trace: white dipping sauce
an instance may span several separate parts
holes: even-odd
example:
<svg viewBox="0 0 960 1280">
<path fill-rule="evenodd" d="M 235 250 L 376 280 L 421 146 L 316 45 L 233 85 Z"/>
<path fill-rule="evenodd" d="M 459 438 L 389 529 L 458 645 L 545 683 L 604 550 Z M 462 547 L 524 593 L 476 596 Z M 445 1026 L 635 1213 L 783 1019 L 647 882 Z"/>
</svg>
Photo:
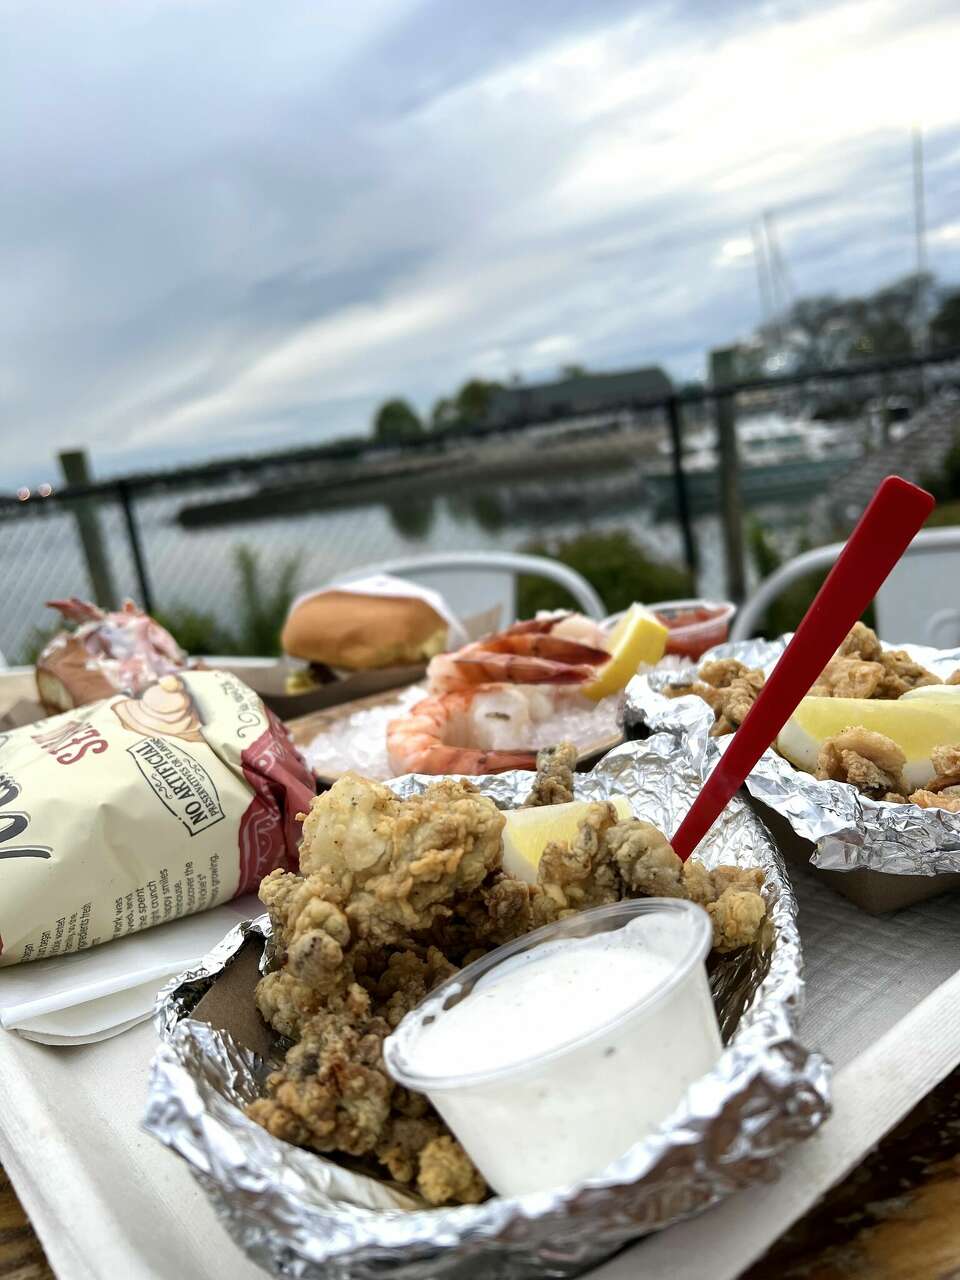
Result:
<svg viewBox="0 0 960 1280">
<path fill-rule="evenodd" d="M 556 940 L 511 958 L 480 981 L 469 995 L 422 1030 L 407 1058 L 411 1069 L 434 1077 L 491 1071 L 523 1063 L 583 1037 L 626 1013 L 642 999 L 663 987 L 676 969 L 666 957 L 631 945 L 630 926 L 581 940 Z"/>
<path fill-rule="evenodd" d="M 640 913 L 620 928 L 581 938 L 558 937 L 502 959 L 481 976 L 468 995 L 447 1009 L 456 978 L 407 1017 L 385 1046 L 387 1067 L 398 1081 L 426 1092 L 495 1191 L 512 1195 L 573 1183 L 598 1172 L 645 1136 L 677 1106 L 689 1085 L 712 1068 L 723 1050 L 703 962 L 712 932 L 705 912 L 689 903 L 649 900 L 621 906 Z"/>
</svg>

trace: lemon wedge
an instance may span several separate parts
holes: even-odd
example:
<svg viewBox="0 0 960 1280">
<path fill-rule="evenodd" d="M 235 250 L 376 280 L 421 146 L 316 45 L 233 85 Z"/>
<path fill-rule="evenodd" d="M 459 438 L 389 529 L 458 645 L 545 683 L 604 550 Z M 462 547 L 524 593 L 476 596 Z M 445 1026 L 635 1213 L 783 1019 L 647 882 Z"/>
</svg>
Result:
<svg viewBox="0 0 960 1280">
<path fill-rule="evenodd" d="M 960 744 L 960 701 L 947 695 L 940 700 L 930 696 L 896 700 L 829 698 L 810 696 L 804 698 L 777 738 L 776 746 L 780 753 L 799 768 L 814 773 L 819 748 L 825 740 L 852 726 L 859 726 L 885 735 L 898 745 L 906 757 L 904 780 L 910 791 L 927 784 L 935 776 L 930 754 L 939 745 Z"/>
<path fill-rule="evenodd" d="M 531 883 L 536 883 L 540 858 L 547 844 L 552 841 L 569 843 L 573 840 L 589 806 L 587 801 L 574 801 L 567 803 L 527 808 L 506 812 L 503 834 L 503 868 L 508 874 Z M 616 796 L 612 802 L 621 820 L 630 818 L 633 814 L 625 796 Z"/>
<path fill-rule="evenodd" d="M 901 700 L 914 700 L 918 699 L 948 702 L 960 697 L 960 685 L 926 685 L 909 690 L 901 695 Z"/>
<path fill-rule="evenodd" d="M 639 604 L 633 603 L 609 635 L 606 646 L 612 656 L 598 670 L 594 678 L 581 687 L 581 692 L 589 698 L 596 701 L 623 688 L 636 673 L 641 664 L 656 664 L 664 654 L 669 631 L 652 613 Z"/>
</svg>

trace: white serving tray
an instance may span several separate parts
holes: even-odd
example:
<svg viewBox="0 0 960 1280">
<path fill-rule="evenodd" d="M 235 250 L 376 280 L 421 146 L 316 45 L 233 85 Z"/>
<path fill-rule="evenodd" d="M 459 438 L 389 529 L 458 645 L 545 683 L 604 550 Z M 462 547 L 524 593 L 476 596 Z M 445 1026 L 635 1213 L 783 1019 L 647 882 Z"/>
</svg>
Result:
<svg viewBox="0 0 960 1280">
<path fill-rule="evenodd" d="M 797 877 L 808 984 L 803 1042 L 826 1051 L 837 1067 L 834 1116 L 818 1134 L 788 1154 L 784 1175 L 775 1183 L 748 1190 L 707 1213 L 643 1240 L 592 1272 L 592 1280 L 734 1280 L 832 1185 L 842 1179 L 910 1108 L 960 1061 L 960 895 L 933 900 L 888 917 L 870 917 L 802 871 Z M 232 1244 L 182 1162 L 140 1131 L 147 1067 L 157 1041 L 149 1023 L 99 1045 L 53 1049 L 0 1032 L 0 1158 L 32 1221 L 58 1277 L 67 1280 L 260 1280 L 264 1276 Z"/>
</svg>

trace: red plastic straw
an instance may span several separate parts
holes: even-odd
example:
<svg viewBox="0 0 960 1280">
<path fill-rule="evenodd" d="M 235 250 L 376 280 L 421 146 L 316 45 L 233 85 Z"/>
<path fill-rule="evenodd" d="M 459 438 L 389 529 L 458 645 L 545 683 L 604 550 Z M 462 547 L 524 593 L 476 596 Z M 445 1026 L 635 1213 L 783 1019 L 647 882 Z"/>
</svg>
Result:
<svg viewBox="0 0 960 1280">
<path fill-rule="evenodd" d="M 703 787 L 673 839 L 672 845 L 681 859 L 689 857 L 764 752 L 768 748 L 905 551 L 935 505 L 935 499 L 924 490 L 894 475 L 881 483 L 755 703 Z"/>
</svg>

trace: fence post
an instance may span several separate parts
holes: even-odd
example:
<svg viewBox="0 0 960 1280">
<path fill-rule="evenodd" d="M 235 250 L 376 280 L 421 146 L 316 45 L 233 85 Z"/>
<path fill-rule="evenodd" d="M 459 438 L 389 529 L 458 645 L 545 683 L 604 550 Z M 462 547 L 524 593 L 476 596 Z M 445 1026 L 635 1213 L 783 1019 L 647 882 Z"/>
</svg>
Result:
<svg viewBox="0 0 960 1280">
<path fill-rule="evenodd" d="M 149 614 L 153 614 L 153 601 L 139 529 L 129 484 L 126 480 L 120 479 L 115 482 L 125 521 L 135 570 L 140 590 L 142 608 Z"/>
<path fill-rule="evenodd" d="M 746 594 L 745 569 L 735 411 L 733 393 L 728 393 L 715 396 L 715 409 L 720 467 L 719 479 L 728 594 L 733 603 L 741 603 Z M 734 381 L 734 352 L 731 348 L 710 352 L 710 379 L 712 387 L 717 390 Z"/>
<path fill-rule="evenodd" d="M 666 407 L 672 454 L 674 486 L 677 514 L 682 536 L 686 564 L 692 575 L 696 575 L 698 566 L 697 549 L 692 527 L 682 455 L 682 426 L 680 402 L 675 394 L 669 397 Z"/>
<path fill-rule="evenodd" d="M 79 498 L 72 503 L 78 531 L 90 580 L 90 586 L 96 603 L 108 609 L 116 608 L 116 596 L 109 559 L 106 552 L 95 498 Z M 87 485 L 91 483 L 86 452 L 82 450 L 60 452 L 58 456 L 62 473 L 68 485 Z"/>
</svg>

